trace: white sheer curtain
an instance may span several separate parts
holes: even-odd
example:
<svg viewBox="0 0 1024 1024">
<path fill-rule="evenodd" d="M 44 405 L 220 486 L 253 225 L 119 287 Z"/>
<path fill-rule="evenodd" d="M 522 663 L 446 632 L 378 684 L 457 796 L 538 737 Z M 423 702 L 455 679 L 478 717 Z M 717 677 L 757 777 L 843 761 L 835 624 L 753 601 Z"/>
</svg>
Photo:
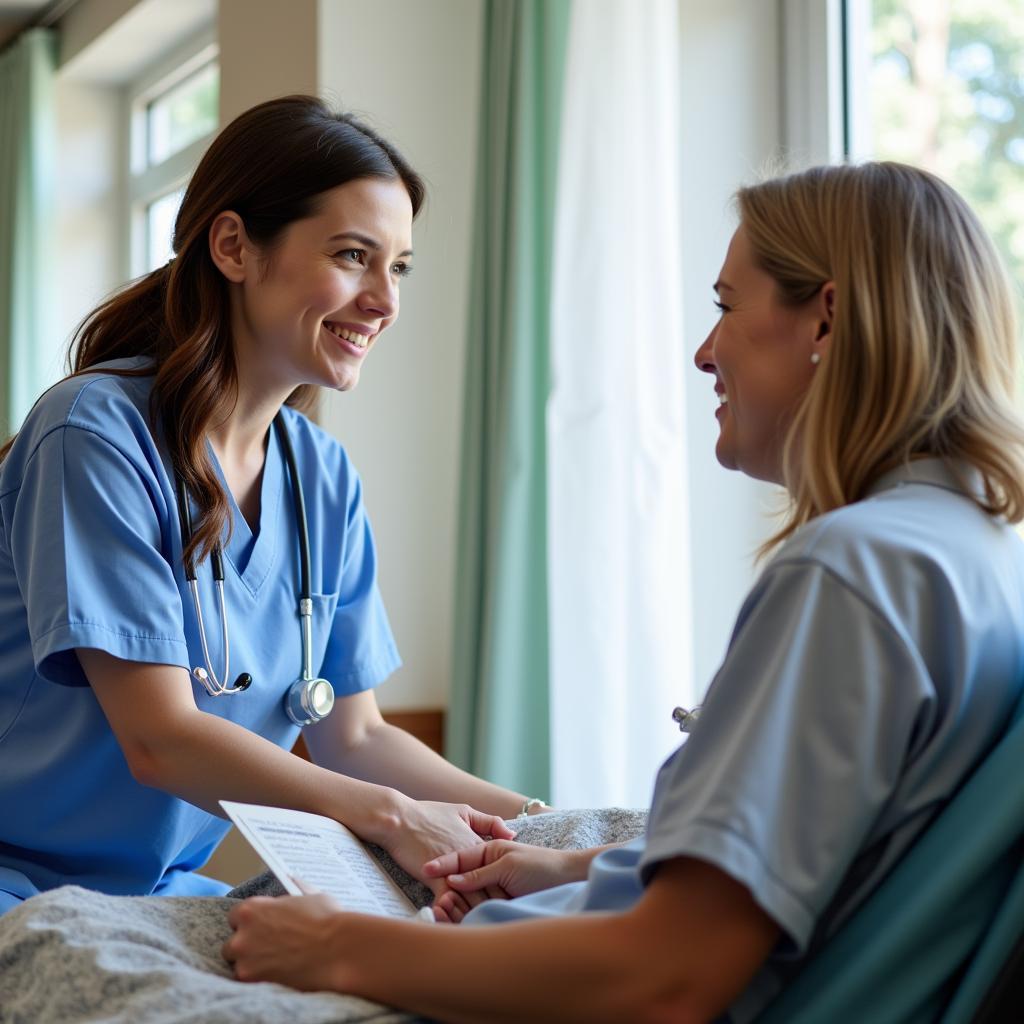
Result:
<svg viewBox="0 0 1024 1024">
<path fill-rule="evenodd" d="M 552 345 L 554 388 L 548 410 L 550 663 L 553 801 L 557 807 L 647 804 L 657 766 L 681 738 L 670 717 L 673 705 L 693 701 L 684 396 L 688 349 L 682 337 L 680 219 L 678 22 L 676 0 L 587 0 L 573 5 L 566 73 L 556 209 Z"/>
</svg>

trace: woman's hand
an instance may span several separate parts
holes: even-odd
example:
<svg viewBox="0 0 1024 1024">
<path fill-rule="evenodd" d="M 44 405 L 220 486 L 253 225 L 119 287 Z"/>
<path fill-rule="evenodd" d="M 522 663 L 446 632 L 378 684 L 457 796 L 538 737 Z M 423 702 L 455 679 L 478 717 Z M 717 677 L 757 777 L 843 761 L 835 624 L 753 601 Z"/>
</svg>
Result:
<svg viewBox="0 0 1024 1024">
<path fill-rule="evenodd" d="M 326 954 L 334 931 L 341 923 L 342 908 L 332 897 L 320 893 L 300 896 L 274 898 L 254 897 L 241 902 L 229 912 L 228 920 L 235 933 L 222 947 L 222 956 L 232 966 L 237 979 L 244 981 L 275 981 L 308 991 L 327 990 L 338 987 L 332 957 Z"/>
<path fill-rule="evenodd" d="M 441 893 L 434 905 L 435 917 L 438 921 L 459 923 L 471 907 L 487 898 L 513 898 L 585 878 L 591 858 L 586 851 L 563 851 L 505 841 L 493 841 L 448 853 L 425 864 L 422 871 L 430 878 L 443 879 L 449 891 Z"/>
<path fill-rule="evenodd" d="M 396 862 L 408 873 L 426 884 L 438 895 L 448 890 L 445 880 L 437 875 L 431 876 L 424 871 L 423 864 L 451 851 L 477 845 L 484 847 L 486 839 L 513 839 L 515 835 L 500 817 L 477 811 L 467 805 L 425 801 L 406 801 L 400 804 L 398 825 L 386 836 L 374 840 L 384 847 Z"/>
</svg>

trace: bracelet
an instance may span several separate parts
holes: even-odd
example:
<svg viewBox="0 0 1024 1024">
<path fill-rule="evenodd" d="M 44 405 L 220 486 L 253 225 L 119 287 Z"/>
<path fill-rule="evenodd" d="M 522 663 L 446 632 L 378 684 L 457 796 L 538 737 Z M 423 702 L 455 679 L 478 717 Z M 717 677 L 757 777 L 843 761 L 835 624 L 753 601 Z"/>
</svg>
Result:
<svg viewBox="0 0 1024 1024">
<path fill-rule="evenodd" d="M 545 801 L 539 798 L 528 798 L 524 803 L 516 818 L 520 818 L 529 816 L 532 809 L 536 807 L 547 807 Z"/>
</svg>

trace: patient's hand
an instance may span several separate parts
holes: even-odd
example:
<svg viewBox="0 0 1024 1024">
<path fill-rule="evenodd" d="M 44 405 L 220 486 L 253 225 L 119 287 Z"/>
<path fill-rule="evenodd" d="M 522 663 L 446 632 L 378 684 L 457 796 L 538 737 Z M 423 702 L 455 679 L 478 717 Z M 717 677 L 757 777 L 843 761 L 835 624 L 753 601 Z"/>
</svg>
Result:
<svg viewBox="0 0 1024 1024">
<path fill-rule="evenodd" d="M 414 877 L 424 882 L 438 895 L 449 890 L 443 878 L 426 874 L 421 870 L 425 860 L 436 857 L 446 851 L 468 847 L 474 843 L 485 846 L 485 836 L 511 840 L 515 834 L 499 817 L 477 811 L 466 805 L 427 801 L 418 801 L 402 798 L 400 819 L 390 834 L 373 840 L 384 847 L 398 865 Z"/>
<path fill-rule="evenodd" d="M 471 907 L 487 898 L 513 898 L 585 878 L 592 856 L 590 851 L 563 851 L 498 840 L 445 854 L 427 863 L 422 870 L 427 877 L 443 879 L 449 889 L 438 897 L 434 904 L 435 918 L 442 922 L 459 923 Z"/>
<path fill-rule="evenodd" d="M 293 897 L 255 897 L 241 902 L 230 911 L 228 920 L 235 934 L 222 946 L 222 956 L 232 967 L 237 978 L 244 981 L 274 981 L 305 990 L 327 990 L 334 987 L 332 959 L 323 953 L 340 921 L 342 909 L 338 903 L 324 893 Z"/>
</svg>

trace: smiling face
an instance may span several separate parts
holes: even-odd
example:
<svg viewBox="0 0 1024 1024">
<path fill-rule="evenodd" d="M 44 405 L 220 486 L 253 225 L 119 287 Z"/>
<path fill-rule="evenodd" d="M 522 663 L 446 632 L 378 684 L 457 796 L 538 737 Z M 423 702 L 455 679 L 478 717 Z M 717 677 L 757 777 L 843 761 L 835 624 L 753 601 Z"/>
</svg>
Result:
<svg viewBox="0 0 1024 1024">
<path fill-rule="evenodd" d="M 342 391 L 352 389 L 358 381 L 363 362 L 382 334 L 397 318 L 399 310 L 399 283 L 411 268 L 412 203 L 401 180 L 366 178 L 352 181 L 323 194 L 316 214 L 288 225 L 268 253 L 245 244 L 233 297 L 233 325 L 240 377 L 259 388 L 287 393 L 300 384 L 315 384 Z"/>
<path fill-rule="evenodd" d="M 783 483 L 782 451 L 786 435 L 795 411 L 810 384 L 816 367 L 811 355 L 820 356 L 827 349 L 833 288 L 830 282 L 816 296 L 799 307 L 782 304 L 775 280 L 755 263 L 751 247 L 742 226 L 734 234 L 715 288 L 721 317 L 694 356 L 697 367 L 713 375 L 720 404 L 716 413 L 721 428 L 715 452 L 721 465 L 767 481 Z"/>
</svg>

